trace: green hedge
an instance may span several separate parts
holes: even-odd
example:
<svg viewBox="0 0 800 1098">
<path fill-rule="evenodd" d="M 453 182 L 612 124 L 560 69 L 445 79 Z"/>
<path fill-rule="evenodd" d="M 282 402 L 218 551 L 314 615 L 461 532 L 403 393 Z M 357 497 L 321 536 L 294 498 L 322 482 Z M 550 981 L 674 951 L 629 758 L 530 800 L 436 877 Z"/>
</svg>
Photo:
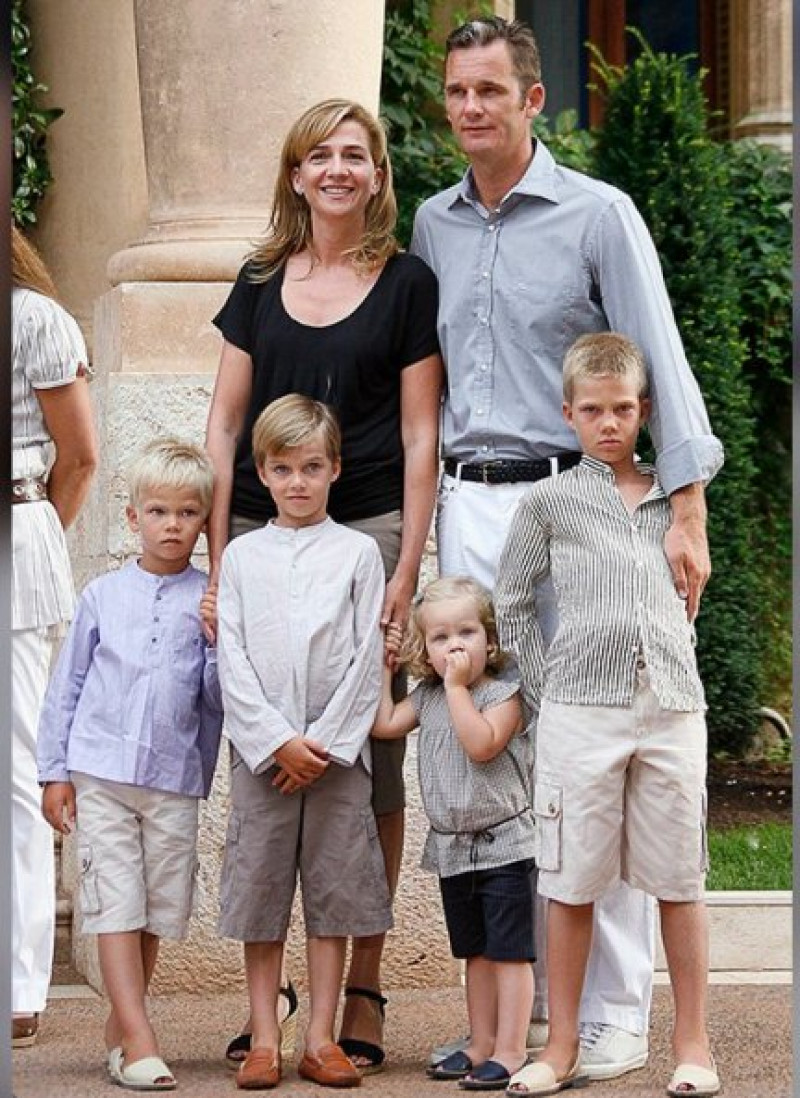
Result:
<svg viewBox="0 0 800 1098">
<path fill-rule="evenodd" d="M 13 166 L 12 217 L 21 228 L 36 221 L 36 207 L 52 181 L 46 150 L 46 139 L 48 126 L 63 113 L 60 109 L 44 109 L 38 105 L 39 96 L 48 90 L 46 86 L 37 81 L 30 63 L 31 35 L 24 0 L 13 0 L 11 16 L 11 53 L 13 80 L 12 98 Z"/>
<path fill-rule="evenodd" d="M 629 193 L 647 221 L 662 261 L 667 285 L 689 360 L 703 392 L 713 429 L 725 446 L 725 466 L 708 488 L 709 528 L 713 572 L 698 618 L 698 658 L 709 704 L 708 721 L 711 749 L 740 754 L 756 731 L 762 683 L 762 653 L 768 641 L 761 626 L 759 597 L 760 571 L 756 539 L 755 458 L 756 421 L 751 389 L 746 374 L 745 314 L 739 281 L 738 236 L 733 220 L 732 181 L 727 147 L 714 142 L 708 135 L 708 110 L 699 75 L 690 74 L 685 58 L 655 53 L 642 41 L 642 54 L 622 71 L 599 60 L 596 67 L 606 93 L 606 118 L 597 138 L 594 163 L 598 175 Z"/>
<path fill-rule="evenodd" d="M 429 36 L 433 6 L 430 0 L 402 0 L 391 5 L 386 12 L 381 90 L 381 113 L 388 125 L 390 153 L 398 200 L 397 236 L 403 247 L 409 244 L 415 210 L 425 198 L 458 180 L 465 169 L 466 161 L 452 136 L 441 105 L 443 52 Z"/>
</svg>

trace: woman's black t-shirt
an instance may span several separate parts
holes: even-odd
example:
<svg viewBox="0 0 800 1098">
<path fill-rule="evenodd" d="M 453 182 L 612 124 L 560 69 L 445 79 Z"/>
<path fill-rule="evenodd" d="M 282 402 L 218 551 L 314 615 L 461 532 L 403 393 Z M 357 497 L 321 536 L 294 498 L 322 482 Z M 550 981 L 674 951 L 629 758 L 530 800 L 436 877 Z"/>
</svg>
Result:
<svg viewBox="0 0 800 1098">
<path fill-rule="evenodd" d="M 285 267 L 263 283 L 249 282 L 247 265 L 242 268 L 226 302 L 213 321 L 227 341 L 249 354 L 253 365 L 252 394 L 235 455 L 231 513 L 262 522 L 276 514 L 271 496 L 258 478 L 252 455 L 252 428 L 259 414 L 272 400 L 296 391 L 333 406 L 342 428 L 342 474 L 330 489 L 329 514 L 337 521 L 350 521 L 379 515 L 403 507 L 403 454 L 401 434 L 401 370 L 439 351 L 436 329 L 438 290 L 434 275 L 421 260 L 406 253 L 390 258 L 368 295 L 345 319 L 323 327 L 308 326 L 293 319 L 282 305 L 281 290 Z"/>
</svg>

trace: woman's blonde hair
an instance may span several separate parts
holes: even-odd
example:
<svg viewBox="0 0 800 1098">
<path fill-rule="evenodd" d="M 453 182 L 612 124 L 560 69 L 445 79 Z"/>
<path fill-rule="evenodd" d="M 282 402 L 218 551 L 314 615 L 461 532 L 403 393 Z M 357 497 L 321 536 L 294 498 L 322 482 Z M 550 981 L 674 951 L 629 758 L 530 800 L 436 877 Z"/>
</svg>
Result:
<svg viewBox="0 0 800 1098">
<path fill-rule="evenodd" d="M 369 272 L 376 269 L 400 249 L 394 236 L 397 212 L 385 131 L 380 121 L 358 103 L 343 99 L 329 99 L 309 108 L 292 126 L 284 141 L 273 196 L 272 210 L 266 236 L 247 258 L 249 265 L 248 278 L 254 282 L 263 282 L 269 279 L 289 257 L 307 248 L 313 252 L 312 224 L 309 206 L 304 196 L 297 194 L 293 185 L 293 174 L 310 151 L 326 139 L 341 123 L 352 120 L 361 125 L 366 132 L 371 156 L 376 168 L 381 170 L 380 187 L 367 204 L 364 236 L 359 245 L 349 251 L 354 267 L 361 272 Z"/>
<path fill-rule="evenodd" d="M 412 676 L 432 684 L 442 681 L 430 663 L 425 644 L 425 630 L 423 618 L 425 607 L 435 603 L 467 597 L 473 601 L 480 621 L 487 634 L 487 657 L 486 672 L 496 674 L 507 664 L 508 658 L 499 645 L 495 613 L 489 592 L 474 580 L 465 576 L 449 576 L 432 582 L 416 595 L 412 603 L 407 634 L 400 655 L 400 661 Z"/>
<path fill-rule="evenodd" d="M 12 221 L 11 234 L 12 284 L 17 287 L 33 290 L 51 298 L 57 300 L 57 292 L 52 278 L 43 260 L 33 245 L 32 245 Z"/>
</svg>

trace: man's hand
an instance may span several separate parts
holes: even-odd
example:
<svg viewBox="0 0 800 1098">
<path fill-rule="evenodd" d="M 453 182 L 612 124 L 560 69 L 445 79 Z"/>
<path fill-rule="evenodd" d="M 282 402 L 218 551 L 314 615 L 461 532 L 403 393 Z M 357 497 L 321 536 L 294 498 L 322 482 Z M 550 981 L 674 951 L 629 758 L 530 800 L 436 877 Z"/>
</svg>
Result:
<svg viewBox="0 0 800 1098">
<path fill-rule="evenodd" d="M 42 815 L 54 830 L 64 835 L 70 834 L 76 827 L 76 797 L 73 782 L 50 782 L 45 785 L 42 797 Z"/>
<path fill-rule="evenodd" d="M 217 628 L 217 603 L 218 585 L 216 581 L 211 581 L 208 586 L 200 602 L 199 611 L 204 635 L 210 644 L 216 644 Z"/>
<path fill-rule="evenodd" d="M 283 793 L 289 794 L 309 785 L 321 777 L 329 765 L 327 750 L 316 741 L 299 736 L 295 736 L 275 752 L 275 758 L 281 768 L 271 783 Z"/>
<path fill-rule="evenodd" d="M 703 485 L 694 484 L 678 490 L 669 497 L 673 515 L 673 521 L 664 538 L 664 549 L 673 574 L 676 589 L 681 598 L 685 599 L 687 616 L 690 622 L 695 622 L 699 608 L 700 599 L 711 572 L 710 558 L 706 530 L 706 512 Z"/>
</svg>

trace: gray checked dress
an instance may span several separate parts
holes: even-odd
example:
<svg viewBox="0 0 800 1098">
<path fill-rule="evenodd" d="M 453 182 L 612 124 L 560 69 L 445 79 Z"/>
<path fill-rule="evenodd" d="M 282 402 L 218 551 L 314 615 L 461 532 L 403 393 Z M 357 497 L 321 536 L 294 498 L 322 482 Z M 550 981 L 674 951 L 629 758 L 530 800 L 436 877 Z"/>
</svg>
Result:
<svg viewBox="0 0 800 1098">
<path fill-rule="evenodd" d="M 534 823 L 531 807 L 533 747 L 528 730 L 514 736 L 504 750 L 485 764 L 471 761 L 451 726 L 444 686 L 420 683 L 410 695 L 420 726 L 418 761 L 420 791 L 430 826 L 420 865 L 442 877 L 501 866 L 533 857 Z M 519 692 L 518 682 L 489 679 L 471 689 L 478 712 L 497 706 Z"/>
</svg>

